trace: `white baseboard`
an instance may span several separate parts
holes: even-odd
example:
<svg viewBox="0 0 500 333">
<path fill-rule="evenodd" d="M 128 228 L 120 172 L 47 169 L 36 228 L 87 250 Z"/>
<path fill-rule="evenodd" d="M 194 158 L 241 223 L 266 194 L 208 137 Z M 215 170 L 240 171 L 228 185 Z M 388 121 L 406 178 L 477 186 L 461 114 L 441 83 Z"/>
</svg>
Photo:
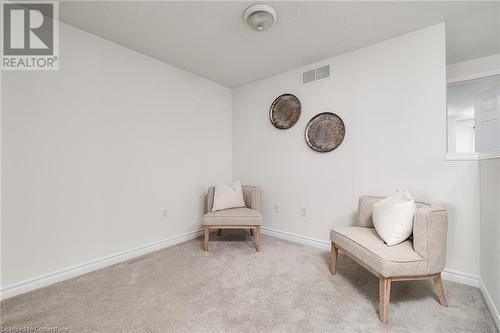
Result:
<svg viewBox="0 0 500 333">
<path fill-rule="evenodd" d="M 322 249 L 327 250 L 331 249 L 331 242 L 329 241 L 320 240 L 307 237 L 287 232 L 274 229 L 268 227 L 262 226 L 262 233 L 268 235 L 278 238 L 287 240 L 293 242 L 311 246 Z"/>
<path fill-rule="evenodd" d="M 483 279 L 479 279 L 479 288 L 493 321 L 498 331 L 500 331 L 500 315 L 498 310 L 495 305 L 482 280 Z"/>
<path fill-rule="evenodd" d="M 326 250 L 330 249 L 331 245 L 330 241 L 319 240 L 288 232 L 278 230 L 262 226 L 262 233 L 265 234 L 297 243 L 311 246 Z M 479 288 L 479 277 L 466 273 L 450 269 L 445 269 L 442 274 L 442 277 L 447 280 Z"/>
<path fill-rule="evenodd" d="M 442 273 L 442 278 L 446 280 L 470 286 L 477 288 L 479 288 L 479 278 L 478 276 L 462 272 L 446 268 L 445 268 L 443 272 Z"/>
<path fill-rule="evenodd" d="M 129 250 L 117 253 L 70 267 L 47 274 L 31 279 L 26 280 L 3 288 L 0 292 L 0 299 L 5 299 L 43 287 L 93 271 L 146 254 L 196 238 L 203 234 L 203 230 L 198 230 L 179 235 L 171 238 L 159 241 Z"/>
</svg>

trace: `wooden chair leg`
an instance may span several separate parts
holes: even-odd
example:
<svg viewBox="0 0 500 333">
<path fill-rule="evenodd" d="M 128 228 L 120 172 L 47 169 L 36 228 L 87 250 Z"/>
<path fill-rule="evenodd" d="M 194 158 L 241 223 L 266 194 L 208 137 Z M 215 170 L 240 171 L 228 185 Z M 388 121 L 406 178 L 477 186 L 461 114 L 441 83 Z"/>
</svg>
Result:
<svg viewBox="0 0 500 333">
<path fill-rule="evenodd" d="M 253 229 L 249 229 L 250 231 L 251 236 L 253 236 Z"/>
<path fill-rule="evenodd" d="M 204 251 L 208 251 L 208 247 L 209 237 L 210 230 L 209 226 L 205 226 L 204 229 Z"/>
<path fill-rule="evenodd" d="M 218 236 L 221 236 L 222 232 L 222 229 L 218 229 Z"/>
<path fill-rule="evenodd" d="M 330 265 L 330 271 L 332 275 L 335 275 L 336 273 L 336 269 L 338 254 L 338 250 L 334 243 L 332 241 L 331 243 L 331 253 L 330 260 L 331 258 Z"/>
<path fill-rule="evenodd" d="M 436 292 L 439 298 L 440 304 L 445 307 L 447 307 L 448 306 L 444 289 L 443 281 L 442 280 L 441 275 L 438 276 L 440 277 L 433 278 L 433 281 L 435 286 Z"/>
<path fill-rule="evenodd" d="M 255 232 L 256 236 L 255 235 L 256 243 L 256 249 L 259 253 L 260 249 L 260 226 L 258 226 L 255 228 Z"/>
<path fill-rule="evenodd" d="M 389 305 L 390 300 L 391 284 L 391 278 L 380 277 L 379 280 L 379 317 L 381 322 L 385 324 L 388 323 Z"/>
</svg>

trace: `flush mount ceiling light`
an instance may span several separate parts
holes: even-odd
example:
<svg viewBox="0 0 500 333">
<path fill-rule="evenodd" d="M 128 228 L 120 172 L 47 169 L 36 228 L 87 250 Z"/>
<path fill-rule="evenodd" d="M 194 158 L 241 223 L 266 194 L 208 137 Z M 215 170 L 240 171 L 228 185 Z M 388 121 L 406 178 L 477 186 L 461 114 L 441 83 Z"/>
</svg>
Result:
<svg viewBox="0 0 500 333">
<path fill-rule="evenodd" d="M 250 28 L 256 31 L 260 32 L 266 30 L 271 27 L 277 18 L 277 13 L 273 7 L 263 4 L 254 4 L 249 7 L 244 11 L 243 16 L 244 20 Z"/>
</svg>

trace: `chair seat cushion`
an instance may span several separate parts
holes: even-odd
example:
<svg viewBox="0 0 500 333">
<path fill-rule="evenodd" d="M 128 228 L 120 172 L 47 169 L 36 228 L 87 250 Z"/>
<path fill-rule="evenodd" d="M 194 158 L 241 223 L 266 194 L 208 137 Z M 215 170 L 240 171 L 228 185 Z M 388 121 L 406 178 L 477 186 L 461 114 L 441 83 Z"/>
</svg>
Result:
<svg viewBox="0 0 500 333">
<path fill-rule="evenodd" d="M 203 224 L 206 225 L 261 225 L 262 219 L 261 213 L 255 210 L 248 208 L 232 208 L 234 209 L 229 209 L 206 213 L 203 218 Z"/>
<path fill-rule="evenodd" d="M 414 251 L 412 242 L 408 240 L 396 245 L 389 247 L 384 242 L 378 235 L 374 228 L 360 227 L 336 227 L 331 230 L 330 236 L 331 241 L 360 261 L 371 268 L 375 272 L 385 277 L 390 277 L 420 275 L 428 275 L 428 270 L 427 260 L 419 255 Z"/>
</svg>

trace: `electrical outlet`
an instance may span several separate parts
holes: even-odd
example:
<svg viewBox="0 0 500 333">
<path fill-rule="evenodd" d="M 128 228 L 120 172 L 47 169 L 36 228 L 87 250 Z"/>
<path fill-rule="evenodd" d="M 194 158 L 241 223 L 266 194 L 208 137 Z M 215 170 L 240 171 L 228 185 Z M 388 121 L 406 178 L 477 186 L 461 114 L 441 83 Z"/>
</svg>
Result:
<svg viewBox="0 0 500 333">
<path fill-rule="evenodd" d="M 274 211 L 275 213 L 279 213 L 280 211 L 280 204 L 278 203 L 274 203 Z"/>
<path fill-rule="evenodd" d="M 301 216 L 306 217 L 307 215 L 307 213 L 306 208 L 301 208 L 300 213 Z"/>
<path fill-rule="evenodd" d="M 167 219 L 168 217 L 168 211 L 167 209 L 163 209 L 162 212 L 162 218 Z"/>
</svg>

